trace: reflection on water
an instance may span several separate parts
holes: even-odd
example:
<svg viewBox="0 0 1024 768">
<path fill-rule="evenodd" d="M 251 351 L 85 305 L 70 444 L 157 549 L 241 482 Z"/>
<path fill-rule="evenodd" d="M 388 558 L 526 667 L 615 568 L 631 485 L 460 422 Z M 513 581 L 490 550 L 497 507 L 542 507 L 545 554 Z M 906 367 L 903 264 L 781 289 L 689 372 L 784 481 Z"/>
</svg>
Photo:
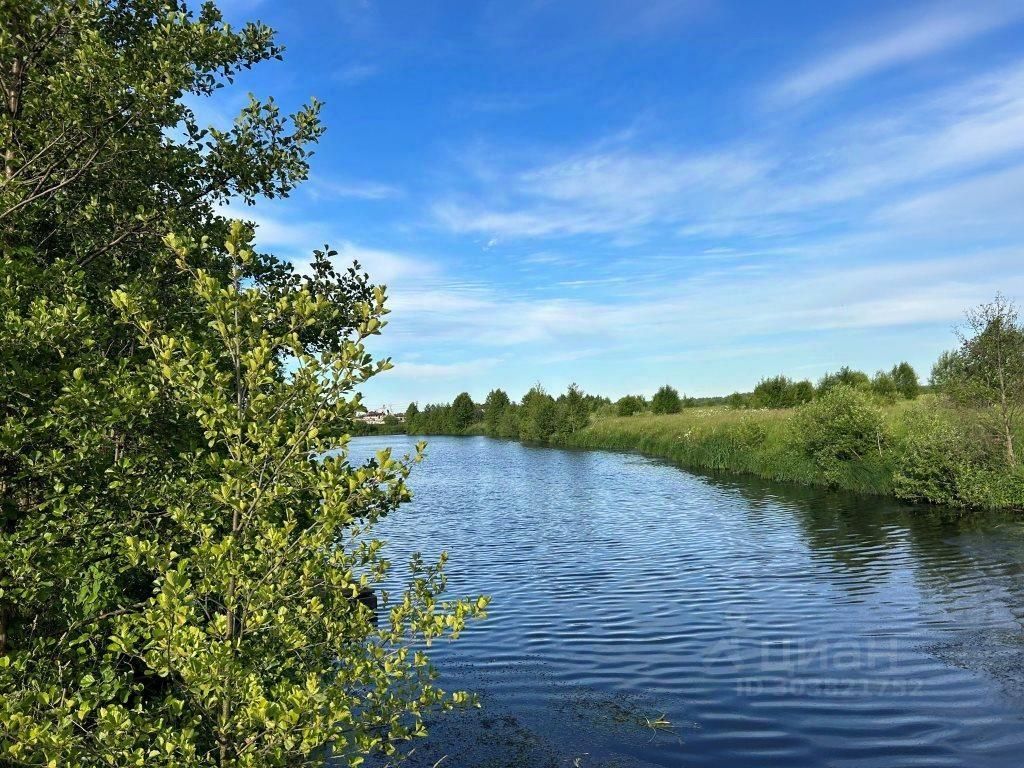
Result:
<svg viewBox="0 0 1024 768">
<path fill-rule="evenodd" d="M 1024 747 L 1024 525 L 1009 516 L 962 517 L 948 512 L 731 476 L 703 477 L 636 456 L 539 448 L 481 438 L 435 438 L 411 482 L 417 499 L 380 527 L 396 565 L 411 551 L 450 550 L 449 584 L 453 593 L 493 595 L 490 616 L 455 643 L 435 647 L 433 656 L 446 686 L 480 693 L 483 710 L 452 715 L 436 725 L 428 741 L 416 745 L 413 765 L 486 766 L 894 766 L 1020 766 Z M 401 437 L 359 438 L 354 451 L 367 454 L 386 445 L 409 449 L 413 441 Z"/>
</svg>

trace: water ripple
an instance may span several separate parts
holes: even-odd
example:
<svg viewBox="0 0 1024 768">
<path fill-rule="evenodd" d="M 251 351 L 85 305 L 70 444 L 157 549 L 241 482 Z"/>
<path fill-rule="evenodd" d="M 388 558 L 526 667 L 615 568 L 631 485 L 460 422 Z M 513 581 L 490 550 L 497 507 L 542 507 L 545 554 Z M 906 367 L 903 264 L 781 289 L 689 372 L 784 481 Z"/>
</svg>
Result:
<svg viewBox="0 0 1024 768">
<path fill-rule="evenodd" d="M 380 527 L 396 565 L 415 549 L 427 556 L 450 550 L 449 586 L 453 593 L 492 595 L 491 618 L 474 626 L 456 643 L 438 645 L 432 653 L 446 687 L 479 691 L 484 710 L 457 714 L 435 723 L 428 741 L 417 746 L 412 765 L 429 767 L 442 756 L 457 766 L 729 766 L 733 768 L 840 766 L 1017 767 L 1024 747 L 1024 525 L 1006 515 L 969 518 L 887 502 L 732 477 L 700 477 L 654 461 L 614 453 L 561 451 L 481 439 L 434 438 L 427 462 L 413 474 L 414 501 Z M 357 439 L 355 449 L 368 455 L 387 444 L 406 451 L 414 441 L 392 437 Z"/>
</svg>

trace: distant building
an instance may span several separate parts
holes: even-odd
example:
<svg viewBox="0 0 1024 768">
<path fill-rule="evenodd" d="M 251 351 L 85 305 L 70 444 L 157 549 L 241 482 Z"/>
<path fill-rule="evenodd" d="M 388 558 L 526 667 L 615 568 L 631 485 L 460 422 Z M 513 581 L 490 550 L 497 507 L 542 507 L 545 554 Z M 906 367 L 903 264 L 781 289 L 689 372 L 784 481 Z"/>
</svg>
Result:
<svg viewBox="0 0 1024 768">
<path fill-rule="evenodd" d="M 382 425 L 389 419 L 399 422 L 404 422 L 405 418 L 404 413 L 394 413 L 386 406 L 379 410 L 370 410 L 356 417 L 355 420 L 368 425 Z"/>
</svg>

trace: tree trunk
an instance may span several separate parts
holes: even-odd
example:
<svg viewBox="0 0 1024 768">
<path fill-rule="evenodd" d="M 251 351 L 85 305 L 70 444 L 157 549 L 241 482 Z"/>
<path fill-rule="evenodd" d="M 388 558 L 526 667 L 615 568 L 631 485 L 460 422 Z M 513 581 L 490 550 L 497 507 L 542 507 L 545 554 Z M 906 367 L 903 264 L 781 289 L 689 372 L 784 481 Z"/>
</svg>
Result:
<svg viewBox="0 0 1024 768">
<path fill-rule="evenodd" d="M 1015 467 L 1017 463 L 1015 453 L 1012 426 L 1009 419 L 1004 419 L 1004 434 L 1007 462 L 1010 467 Z"/>
</svg>

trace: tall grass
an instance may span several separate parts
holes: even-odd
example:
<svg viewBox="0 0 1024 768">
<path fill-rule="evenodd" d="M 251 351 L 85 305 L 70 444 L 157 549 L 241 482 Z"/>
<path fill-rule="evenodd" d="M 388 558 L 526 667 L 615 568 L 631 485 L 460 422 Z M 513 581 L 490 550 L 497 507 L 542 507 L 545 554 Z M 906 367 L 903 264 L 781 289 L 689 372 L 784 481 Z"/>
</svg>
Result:
<svg viewBox="0 0 1024 768">
<path fill-rule="evenodd" d="M 736 411 L 717 408 L 687 409 L 679 414 L 597 418 L 587 429 L 566 436 L 557 442 L 568 447 L 628 451 L 668 460 L 688 468 L 742 472 L 773 480 L 815 485 L 836 485 L 834 481 L 827 481 L 811 457 L 804 454 L 792 424 L 792 410 Z M 892 489 L 890 476 L 867 463 L 864 467 L 850 468 L 844 487 L 857 492 L 888 495 Z"/>
<path fill-rule="evenodd" d="M 797 409 L 755 410 L 733 410 L 721 407 L 687 409 L 677 414 L 595 418 L 587 429 L 559 437 L 554 443 L 568 447 L 626 451 L 668 460 L 688 469 L 723 470 L 749 474 L 772 480 L 835 487 L 855 492 L 879 495 L 894 495 L 894 474 L 900 462 L 900 450 L 915 422 L 914 412 L 930 405 L 926 395 L 916 403 L 901 401 L 882 409 L 888 441 L 884 448 L 826 472 L 804 449 L 804 438 L 800 435 L 794 418 Z"/>
</svg>

